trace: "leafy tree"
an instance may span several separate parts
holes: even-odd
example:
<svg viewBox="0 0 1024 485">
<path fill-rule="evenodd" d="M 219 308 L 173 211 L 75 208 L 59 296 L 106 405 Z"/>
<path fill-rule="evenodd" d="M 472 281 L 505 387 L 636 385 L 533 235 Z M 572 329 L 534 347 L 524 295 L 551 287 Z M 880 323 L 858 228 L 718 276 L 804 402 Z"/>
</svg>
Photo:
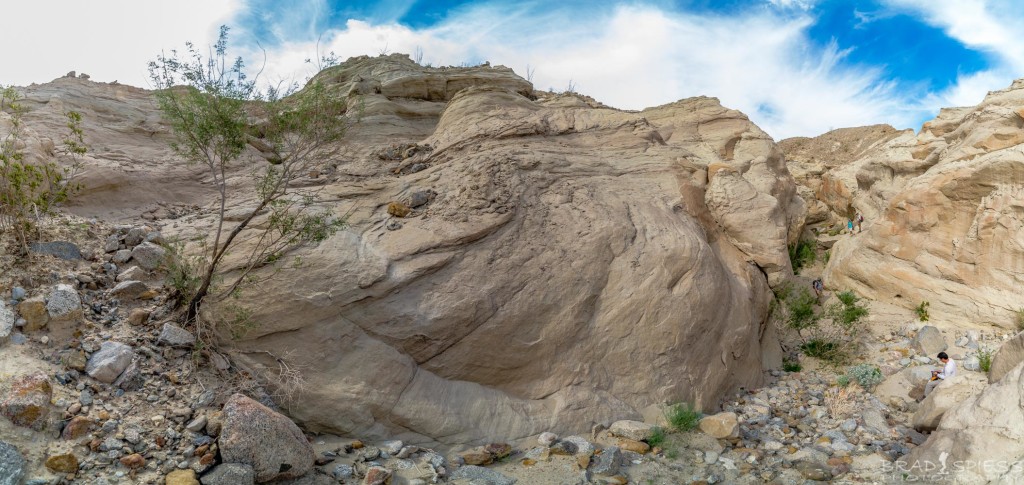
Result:
<svg viewBox="0 0 1024 485">
<path fill-rule="evenodd" d="M 63 166 L 54 160 L 47 160 L 36 163 L 27 163 L 21 147 L 24 141 L 23 107 L 20 103 L 21 96 L 15 88 L 0 86 L 0 112 L 8 113 L 8 131 L 0 140 L 0 232 L 11 231 L 15 236 L 22 254 L 27 253 L 29 240 L 38 236 L 38 222 L 44 217 L 52 214 L 56 205 L 65 201 L 80 188 L 74 181 L 82 165 L 82 158 L 88 150 L 81 127 L 82 118 L 79 113 L 72 111 L 65 113 L 68 131 L 62 140 L 61 153 L 69 163 Z"/>
<path fill-rule="evenodd" d="M 228 56 L 228 28 L 222 25 L 218 40 L 207 57 L 191 43 L 186 43 L 186 51 L 160 55 L 148 65 L 158 104 L 175 137 L 171 148 L 188 162 L 203 165 L 211 177 L 219 198 L 212 244 L 205 247 L 197 265 L 199 276 L 179 279 L 190 283 L 187 288 L 178 288 L 187 306 L 187 320 L 196 318 L 203 302 L 212 295 L 219 299 L 231 294 L 250 278 L 251 272 L 298 245 L 322 241 L 334 233 L 343 223 L 326 212 L 310 210 L 316 202 L 317 190 L 296 187 L 296 180 L 320 169 L 331 159 L 346 131 L 349 121 L 345 99 L 334 94 L 322 83 L 313 80 L 300 90 L 297 85 L 260 89 L 257 78 L 248 78 L 242 58 Z M 225 214 L 234 190 L 255 194 L 256 201 L 233 227 L 225 227 Z M 222 287 L 215 284 L 227 254 L 243 241 L 247 241 L 244 262 L 228 271 L 231 275 Z M 229 173 L 245 164 L 253 175 L 251 187 L 235 189 L 228 184 Z M 241 236 L 257 217 L 268 212 L 265 224 Z"/>
</svg>

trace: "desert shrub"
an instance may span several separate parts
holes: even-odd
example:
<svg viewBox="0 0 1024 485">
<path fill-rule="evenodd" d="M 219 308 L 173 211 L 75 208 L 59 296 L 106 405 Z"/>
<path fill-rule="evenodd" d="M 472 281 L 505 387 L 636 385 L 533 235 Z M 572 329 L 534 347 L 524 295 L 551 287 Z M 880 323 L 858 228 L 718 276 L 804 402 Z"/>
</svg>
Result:
<svg viewBox="0 0 1024 485">
<path fill-rule="evenodd" d="M 881 370 L 876 366 L 869 364 L 860 364 L 849 368 L 848 374 L 852 380 L 856 381 L 861 387 L 868 390 L 872 389 L 884 380 Z"/>
<path fill-rule="evenodd" d="M 838 388 L 834 387 L 825 391 L 824 396 L 824 403 L 826 408 L 829 412 L 830 416 L 834 418 L 842 418 L 852 413 L 856 408 L 856 401 L 852 398 L 854 393 L 850 388 L 846 387 Z"/>
<path fill-rule="evenodd" d="M 817 243 L 813 240 L 802 240 L 794 244 L 789 246 L 789 254 L 792 267 L 794 274 L 799 274 L 800 270 L 804 267 L 814 263 L 816 259 L 816 255 L 815 248 Z"/>
<path fill-rule="evenodd" d="M 802 368 L 799 362 L 793 360 L 787 359 L 783 359 L 783 370 L 787 372 L 800 372 Z"/>
<path fill-rule="evenodd" d="M 991 368 L 993 356 L 994 352 L 990 349 L 986 347 L 982 347 L 978 349 L 978 354 L 979 364 L 980 370 L 987 373 Z"/>
<path fill-rule="evenodd" d="M 678 431 L 690 431 L 697 427 L 702 416 L 701 412 L 696 409 L 696 407 L 688 403 L 680 403 L 669 407 L 665 412 L 666 419 L 673 428 Z"/>
<path fill-rule="evenodd" d="M 1015 321 L 1017 329 L 1024 331 L 1024 308 L 1019 308 L 1015 313 Z"/>
<path fill-rule="evenodd" d="M 665 430 L 659 426 L 655 426 L 652 430 L 650 437 L 646 440 L 648 444 L 652 447 L 660 446 L 665 442 L 666 436 Z"/>
<path fill-rule="evenodd" d="M 785 301 L 787 313 L 786 323 L 788 327 L 800 333 L 806 330 L 817 326 L 821 316 L 816 312 L 815 307 L 817 299 L 810 291 L 805 288 L 799 290 L 790 294 Z"/>
<path fill-rule="evenodd" d="M 836 304 L 831 305 L 826 311 L 829 317 L 832 318 L 833 322 L 844 328 L 850 329 L 854 329 L 862 323 L 863 318 L 867 316 L 869 312 L 867 308 L 860 304 L 860 299 L 851 291 L 844 291 L 836 295 L 840 302 Z"/>
<path fill-rule="evenodd" d="M 823 258 L 823 263 L 827 264 L 830 260 L 830 255 L 831 249 L 824 251 Z"/>
<path fill-rule="evenodd" d="M 664 452 L 666 459 L 674 460 L 678 458 L 680 454 L 679 449 L 675 447 L 671 447 L 664 450 L 666 451 Z"/>
<path fill-rule="evenodd" d="M 841 375 L 837 377 L 836 382 L 837 386 L 846 388 L 850 383 L 850 377 L 847 375 Z"/>
<path fill-rule="evenodd" d="M 919 321 L 926 322 L 924 321 L 929 321 L 929 313 L 928 309 L 929 303 L 928 301 L 923 301 L 915 308 L 915 312 L 919 319 Z"/>
</svg>

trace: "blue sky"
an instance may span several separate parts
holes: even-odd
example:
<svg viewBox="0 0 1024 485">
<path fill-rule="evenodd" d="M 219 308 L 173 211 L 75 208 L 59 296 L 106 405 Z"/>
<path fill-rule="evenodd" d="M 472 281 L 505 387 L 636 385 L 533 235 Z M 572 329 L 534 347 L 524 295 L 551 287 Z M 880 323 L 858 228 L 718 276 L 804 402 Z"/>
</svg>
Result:
<svg viewBox="0 0 1024 485">
<path fill-rule="evenodd" d="M 1024 6 L 1013 0 L 799 0 L 503 1 L 420 1 L 410 0 L 358 1 L 184 0 L 172 10 L 129 0 L 95 0 L 86 8 L 71 0 L 37 0 L 18 7 L 27 16 L 59 8 L 66 12 L 68 27 L 55 26 L 0 32 L 0 41 L 26 45 L 0 73 L 0 84 L 44 82 L 71 69 L 89 72 L 95 80 L 145 85 L 145 63 L 162 49 L 180 47 L 184 41 L 210 42 L 220 24 L 232 25 L 232 42 L 248 57 L 260 61 L 266 53 L 265 79 L 303 79 L 311 73 L 304 59 L 332 51 L 341 57 L 388 52 L 422 52 L 422 62 L 437 65 L 475 64 L 486 60 L 511 67 L 524 76 L 529 65 L 537 88 L 563 90 L 571 83 L 581 92 L 617 108 L 640 109 L 698 95 L 718 96 L 724 105 L 744 111 L 772 136 L 816 135 L 833 128 L 879 123 L 917 129 L 941 107 L 978 104 L 987 91 L 1006 88 L 1014 78 L 1024 77 L 1024 44 L 1016 38 L 1024 29 Z M 10 70 L 10 65 L 27 65 L 26 69 Z"/>
</svg>

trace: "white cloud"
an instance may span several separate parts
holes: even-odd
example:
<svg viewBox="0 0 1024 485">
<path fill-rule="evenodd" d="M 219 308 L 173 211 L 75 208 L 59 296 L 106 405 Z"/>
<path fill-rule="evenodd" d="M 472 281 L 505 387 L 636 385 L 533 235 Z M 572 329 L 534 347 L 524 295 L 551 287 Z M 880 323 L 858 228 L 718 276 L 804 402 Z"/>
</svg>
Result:
<svg viewBox="0 0 1024 485">
<path fill-rule="evenodd" d="M 1018 0 L 887 0 L 888 5 L 917 16 L 929 24 L 942 29 L 950 37 L 970 48 L 989 53 L 994 59 L 992 67 L 984 71 L 958 76 L 957 82 L 944 91 L 929 96 L 928 102 L 940 106 L 966 106 L 978 104 L 989 90 L 1006 88 L 1012 80 L 1024 74 L 1024 43 L 1020 42 L 1020 32 L 1024 31 L 1024 13 Z"/>
<path fill-rule="evenodd" d="M 216 39 L 218 25 L 228 21 L 239 7 L 240 0 L 178 0 L 174 2 L 156 2 L 133 0 L 34 0 L 5 2 L 3 9 L 3 26 L 0 30 L 0 60 L 0 84 L 26 85 L 35 82 L 47 82 L 72 70 L 88 73 L 94 80 L 106 82 L 113 81 L 147 87 L 147 63 L 164 49 L 180 48 L 187 39 L 203 46 Z"/>
<path fill-rule="evenodd" d="M 813 19 L 805 15 L 775 15 L 766 10 L 740 16 L 716 16 L 672 13 L 651 7 L 626 7 L 568 19 L 558 11 L 539 16 L 520 10 L 497 9 L 485 6 L 463 11 L 431 29 L 415 30 L 394 23 L 379 25 L 350 20 L 344 28 L 326 33 L 321 40 L 321 51 L 335 51 L 342 59 L 356 55 L 376 55 L 386 46 L 390 52 L 413 52 L 418 46 L 424 50 L 424 61 L 439 65 L 454 65 L 485 60 L 512 67 L 523 76 L 527 65 L 536 70 L 534 84 L 541 89 L 565 90 L 571 80 L 579 91 L 617 108 L 640 109 L 698 95 L 718 96 L 726 106 L 742 110 L 775 138 L 822 133 L 832 127 L 866 125 L 885 121 L 906 128 L 922 116 L 916 108 L 909 108 L 892 83 L 885 82 L 875 70 L 844 67 L 841 61 L 846 53 L 833 46 L 823 49 L 811 48 L 805 34 Z M 303 60 L 314 55 L 315 43 L 289 43 L 268 51 L 269 78 L 303 78 L 310 73 Z"/>
</svg>

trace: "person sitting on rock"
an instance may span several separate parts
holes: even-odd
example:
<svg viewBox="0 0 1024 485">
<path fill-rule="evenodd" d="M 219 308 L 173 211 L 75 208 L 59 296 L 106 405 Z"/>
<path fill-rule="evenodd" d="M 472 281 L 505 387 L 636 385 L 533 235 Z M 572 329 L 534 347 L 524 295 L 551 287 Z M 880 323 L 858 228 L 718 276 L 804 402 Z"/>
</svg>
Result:
<svg viewBox="0 0 1024 485">
<path fill-rule="evenodd" d="M 815 293 L 817 299 L 819 303 L 822 296 L 823 290 L 823 283 L 820 277 L 811 282 L 812 283 L 812 287 Z"/>
<path fill-rule="evenodd" d="M 949 358 L 946 352 L 940 352 L 936 357 L 945 365 L 942 371 L 934 370 L 932 372 L 932 379 L 927 384 L 925 388 L 924 395 L 926 396 L 937 386 L 946 379 L 955 376 L 957 371 L 957 367 L 955 361 Z"/>
</svg>

